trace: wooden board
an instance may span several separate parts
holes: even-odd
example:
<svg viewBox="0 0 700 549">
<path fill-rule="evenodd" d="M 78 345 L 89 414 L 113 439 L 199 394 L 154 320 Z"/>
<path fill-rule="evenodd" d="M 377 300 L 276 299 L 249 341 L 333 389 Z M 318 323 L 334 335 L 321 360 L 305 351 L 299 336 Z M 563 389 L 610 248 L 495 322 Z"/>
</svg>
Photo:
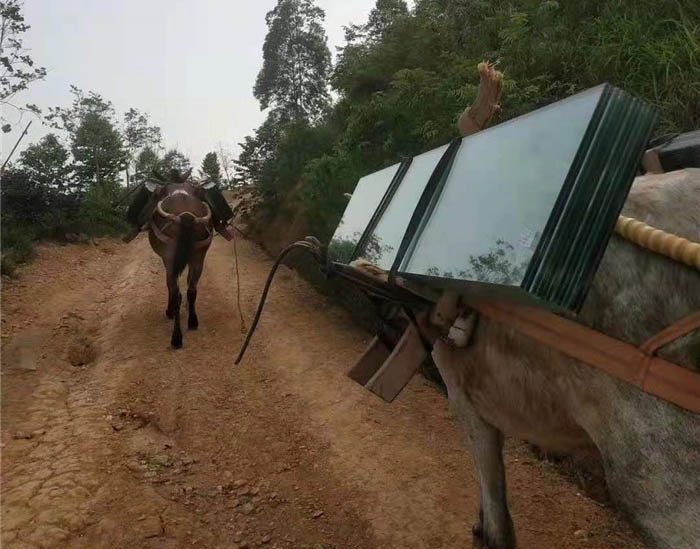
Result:
<svg viewBox="0 0 700 549">
<path fill-rule="evenodd" d="M 362 355 L 350 370 L 347 375 L 356 382 L 364 386 L 380 368 L 389 356 L 391 352 L 378 337 L 375 336 L 370 343 Z"/>
<path fill-rule="evenodd" d="M 413 324 L 409 324 L 403 335 L 392 352 L 382 365 L 365 385 L 366 388 L 388 402 L 392 402 L 414 375 L 428 354 L 418 333 Z"/>
</svg>

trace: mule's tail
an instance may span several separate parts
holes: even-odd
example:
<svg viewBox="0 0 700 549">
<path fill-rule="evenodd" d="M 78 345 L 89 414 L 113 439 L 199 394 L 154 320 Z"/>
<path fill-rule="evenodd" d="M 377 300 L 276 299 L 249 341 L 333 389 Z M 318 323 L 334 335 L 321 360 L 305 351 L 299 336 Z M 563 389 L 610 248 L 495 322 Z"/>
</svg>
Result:
<svg viewBox="0 0 700 549">
<path fill-rule="evenodd" d="M 190 261 L 194 248 L 195 241 L 194 218 L 190 213 L 185 213 L 180 216 L 181 221 L 179 227 L 179 232 L 177 238 L 173 263 L 174 276 L 178 277 L 183 271 L 185 267 Z"/>
</svg>

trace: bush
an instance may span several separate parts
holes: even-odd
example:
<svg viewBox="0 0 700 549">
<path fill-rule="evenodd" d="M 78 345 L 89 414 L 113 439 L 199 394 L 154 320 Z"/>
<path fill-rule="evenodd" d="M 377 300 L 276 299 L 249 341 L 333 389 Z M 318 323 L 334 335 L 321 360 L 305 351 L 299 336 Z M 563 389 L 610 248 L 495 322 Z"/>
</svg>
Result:
<svg viewBox="0 0 700 549">
<path fill-rule="evenodd" d="M 28 261 L 34 256 L 32 248 L 33 242 L 39 239 L 63 239 L 66 233 L 80 233 L 90 236 L 120 235 L 128 229 L 123 208 L 115 208 L 113 205 L 120 189 L 116 184 L 109 184 L 93 187 L 85 193 L 59 191 L 57 187 L 50 187 L 37 181 L 25 170 L 10 168 L 2 176 L 1 201 L 2 215 L 1 219 L 2 241 L 2 274 L 12 274 L 18 264 Z"/>
<path fill-rule="evenodd" d="M 33 258 L 35 254 L 33 247 L 34 235 L 30 227 L 20 225 L 9 216 L 3 214 L 2 219 L 2 235 L 1 233 L 2 242 L 1 269 L 2 275 L 12 276 L 17 266 L 22 263 L 26 262 Z"/>
<path fill-rule="evenodd" d="M 108 186 L 101 186 L 89 190 L 84 197 L 76 222 L 79 232 L 92 236 L 115 236 L 123 234 L 129 230 L 129 226 L 126 220 L 124 208 L 117 208 L 113 206 L 116 195 L 116 189 Z"/>
</svg>

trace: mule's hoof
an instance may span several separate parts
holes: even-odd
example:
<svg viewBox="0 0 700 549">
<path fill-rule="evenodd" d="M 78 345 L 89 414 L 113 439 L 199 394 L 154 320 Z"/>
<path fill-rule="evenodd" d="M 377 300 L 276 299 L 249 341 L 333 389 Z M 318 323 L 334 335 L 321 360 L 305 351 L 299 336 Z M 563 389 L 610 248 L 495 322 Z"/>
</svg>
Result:
<svg viewBox="0 0 700 549">
<path fill-rule="evenodd" d="M 194 317 L 189 317 L 188 320 L 188 329 L 191 330 L 195 330 L 199 327 L 198 319 L 195 315 Z"/>
<path fill-rule="evenodd" d="M 183 340 L 182 335 L 177 336 L 173 335 L 171 339 L 171 345 L 174 349 L 178 349 L 182 348 L 183 344 Z"/>
<path fill-rule="evenodd" d="M 516 545 L 514 535 L 512 531 L 508 531 L 505 535 L 499 539 L 494 539 L 489 533 L 484 531 L 483 524 L 484 523 L 480 522 L 472 526 L 473 541 L 472 548 L 475 549 L 515 549 Z"/>
</svg>

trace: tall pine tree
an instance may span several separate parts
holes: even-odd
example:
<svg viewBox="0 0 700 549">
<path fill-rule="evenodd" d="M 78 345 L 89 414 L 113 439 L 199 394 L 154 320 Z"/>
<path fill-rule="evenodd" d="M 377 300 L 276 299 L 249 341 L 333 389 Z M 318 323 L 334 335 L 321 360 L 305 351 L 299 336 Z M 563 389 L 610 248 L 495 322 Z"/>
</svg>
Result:
<svg viewBox="0 0 700 549">
<path fill-rule="evenodd" d="M 331 59 L 325 32 L 322 25 L 325 17 L 324 11 L 315 5 L 313 0 L 278 0 L 277 6 L 266 15 L 268 31 L 263 47 L 263 66 L 257 77 L 254 89 L 254 95 L 260 102 L 262 110 L 271 107 L 280 111 L 286 120 L 298 119 L 313 120 L 323 113 L 329 103 L 328 82 L 331 66 Z"/>
<path fill-rule="evenodd" d="M 217 155 L 215 152 L 209 152 L 204 158 L 200 170 L 203 176 L 207 177 L 211 180 L 218 184 L 221 180 L 221 170 Z"/>
</svg>

